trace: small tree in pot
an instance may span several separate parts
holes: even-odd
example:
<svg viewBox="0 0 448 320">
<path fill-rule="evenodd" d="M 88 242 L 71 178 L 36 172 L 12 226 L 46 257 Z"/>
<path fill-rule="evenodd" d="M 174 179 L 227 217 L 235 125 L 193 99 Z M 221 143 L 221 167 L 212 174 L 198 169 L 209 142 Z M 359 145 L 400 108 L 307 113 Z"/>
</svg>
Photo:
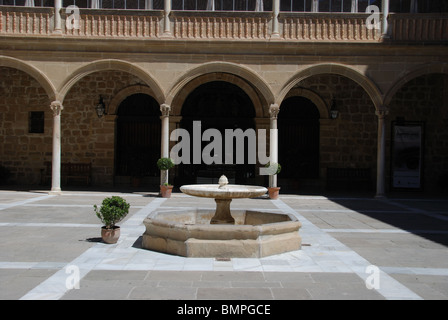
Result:
<svg viewBox="0 0 448 320">
<path fill-rule="evenodd" d="M 278 163 L 272 163 L 268 162 L 265 166 L 267 169 L 268 174 L 271 176 L 279 174 L 281 171 L 281 165 Z M 273 178 L 272 180 L 270 176 L 269 180 L 270 184 L 268 188 L 269 196 L 272 199 L 278 199 L 280 187 L 277 187 L 277 185 L 272 185 Z"/>
<path fill-rule="evenodd" d="M 104 224 L 101 233 L 103 241 L 110 244 L 115 243 L 118 241 L 120 234 L 120 227 L 115 225 L 116 223 L 120 221 L 128 214 L 130 206 L 124 199 L 118 196 L 113 196 L 104 199 L 100 208 L 94 205 L 94 209 L 97 216 Z"/>
<path fill-rule="evenodd" d="M 168 170 L 174 167 L 174 163 L 172 159 L 170 158 L 160 158 L 157 162 L 158 169 L 161 170 L 161 179 L 160 192 L 161 196 L 165 198 L 169 198 L 171 195 L 172 190 L 173 186 L 168 183 Z"/>
</svg>

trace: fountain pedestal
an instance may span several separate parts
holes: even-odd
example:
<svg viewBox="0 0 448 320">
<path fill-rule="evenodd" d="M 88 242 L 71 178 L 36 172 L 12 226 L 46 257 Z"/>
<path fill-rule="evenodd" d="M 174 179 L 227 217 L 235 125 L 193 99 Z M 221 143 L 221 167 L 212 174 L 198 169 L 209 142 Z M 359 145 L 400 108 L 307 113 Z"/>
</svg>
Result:
<svg viewBox="0 0 448 320">
<path fill-rule="evenodd" d="M 234 224 L 235 220 L 232 216 L 230 210 L 230 204 L 232 200 L 230 199 L 215 199 L 216 205 L 216 209 L 215 214 L 212 218 L 210 222 L 210 224 Z"/>
</svg>

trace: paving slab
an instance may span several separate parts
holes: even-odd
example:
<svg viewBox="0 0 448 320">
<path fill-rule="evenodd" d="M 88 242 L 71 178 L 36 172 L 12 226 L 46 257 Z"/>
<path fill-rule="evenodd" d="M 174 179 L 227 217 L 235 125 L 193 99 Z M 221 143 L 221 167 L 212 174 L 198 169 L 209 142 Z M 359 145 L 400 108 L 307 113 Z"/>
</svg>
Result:
<svg viewBox="0 0 448 320">
<path fill-rule="evenodd" d="M 187 207 L 215 208 L 214 200 L 191 197 L 177 192 L 169 199 L 159 198 L 156 193 L 134 192 L 68 191 L 57 196 L 34 190 L 30 192 L 8 190 L 0 192 L 0 299 L 67 299 L 72 300 L 95 299 L 147 299 L 228 300 L 339 299 L 447 299 L 448 275 L 448 201 L 443 199 L 392 199 L 380 200 L 350 195 L 340 197 L 281 195 L 279 201 L 265 198 L 232 200 L 231 208 L 270 210 L 294 215 L 301 221 L 302 249 L 259 259 L 251 258 L 235 258 L 224 261 L 213 258 L 186 258 L 141 249 L 141 236 L 144 231 L 143 220 L 151 211 Z M 122 234 L 118 243 L 114 245 L 104 244 L 100 238 L 100 222 L 93 213 L 93 204 L 100 204 L 103 198 L 112 195 L 120 195 L 131 203 L 131 213 L 121 222 Z M 68 280 L 78 279 L 79 288 Z M 367 286 L 375 283 L 376 276 L 380 287 Z"/>
</svg>

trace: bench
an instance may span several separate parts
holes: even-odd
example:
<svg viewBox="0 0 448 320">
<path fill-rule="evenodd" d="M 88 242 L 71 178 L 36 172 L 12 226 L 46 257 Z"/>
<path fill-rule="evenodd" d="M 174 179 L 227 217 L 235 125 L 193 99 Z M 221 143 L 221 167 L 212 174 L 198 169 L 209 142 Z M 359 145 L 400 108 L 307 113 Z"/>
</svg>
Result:
<svg viewBox="0 0 448 320">
<path fill-rule="evenodd" d="M 73 163 L 70 162 L 66 163 L 61 163 L 61 183 L 67 185 L 71 182 L 84 182 L 85 185 L 91 185 L 91 163 Z M 45 169 L 41 170 L 42 177 L 41 178 L 41 183 L 46 184 L 51 181 L 52 173 L 52 162 L 45 162 Z"/>
<path fill-rule="evenodd" d="M 371 173 L 371 168 L 327 168 L 327 190 L 341 190 L 345 191 L 349 190 L 353 191 L 357 190 L 362 191 L 366 191 L 371 190 L 372 186 Z"/>
</svg>

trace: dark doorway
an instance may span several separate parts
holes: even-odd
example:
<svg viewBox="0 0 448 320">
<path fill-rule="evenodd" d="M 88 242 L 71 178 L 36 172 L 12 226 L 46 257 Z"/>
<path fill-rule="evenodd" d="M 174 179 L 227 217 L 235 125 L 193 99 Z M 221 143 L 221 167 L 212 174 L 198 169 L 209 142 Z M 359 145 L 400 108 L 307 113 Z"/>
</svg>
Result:
<svg viewBox="0 0 448 320">
<path fill-rule="evenodd" d="M 255 129 L 255 125 L 254 121 L 255 113 L 253 103 L 247 94 L 239 87 L 233 84 L 222 81 L 213 81 L 201 85 L 188 95 L 183 105 L 181 115 L 182 115 L 181 128 L 185 129 L 190 133 L 191 141 L 190 145 L 191 149 L 190 154 L 192 159 L 193 152 L 193 121 L 201 121 L 201 134 L 208 129 L 217 129 L 221 133 L 222 139 L 222 144 L 224 149 L 224 138 L 225 129 L 241 129 L 244 131 L 248 129 Z M 178 179 L 180 184 L 191 183 L 217 183 L 220 176 L 224 173 L 228 178 L 230 183 L 244 183 L 255 176 L 255 164 L 248 164 L 246 151 L 244 164 L 236 164 L 236 160 L 231 164 L 225 164 L 225 160 L 222 156 L 222 164 L 204 164 L 201 158 L 201 164 L 194 164 L 191 158 L 190 164 L 179 164 Z M 201 150 L 211 142 L 203 140 Z"/>
<path fill-rule="evenodd" d="M 281 105 L 278 117 L 279 155 L 279 161 L 282 166 L 282 170 L 278 178 L 284 181 L 292 189 L 298 189 L 300 185 L 300 180 L 307 179 L 315 179 L 319 178 L 319 122 L 320 114 L 315 104 L 305 97 L 295 96 L 286 99 Z"/>
<path fill-rule="evenodd" d="M 159 105 L 155 99 L 145 94 L 133 94 L 125 99 L 118 108 L 117 127 L 116 156 L 116 176 L 127 176 L 142 179 L 146 177 L 159 177 L 159 172 L 155 163 L 160 157 L 161 141 L 161 124 L 160 118 L 161 114 Z"/>
</svg>

